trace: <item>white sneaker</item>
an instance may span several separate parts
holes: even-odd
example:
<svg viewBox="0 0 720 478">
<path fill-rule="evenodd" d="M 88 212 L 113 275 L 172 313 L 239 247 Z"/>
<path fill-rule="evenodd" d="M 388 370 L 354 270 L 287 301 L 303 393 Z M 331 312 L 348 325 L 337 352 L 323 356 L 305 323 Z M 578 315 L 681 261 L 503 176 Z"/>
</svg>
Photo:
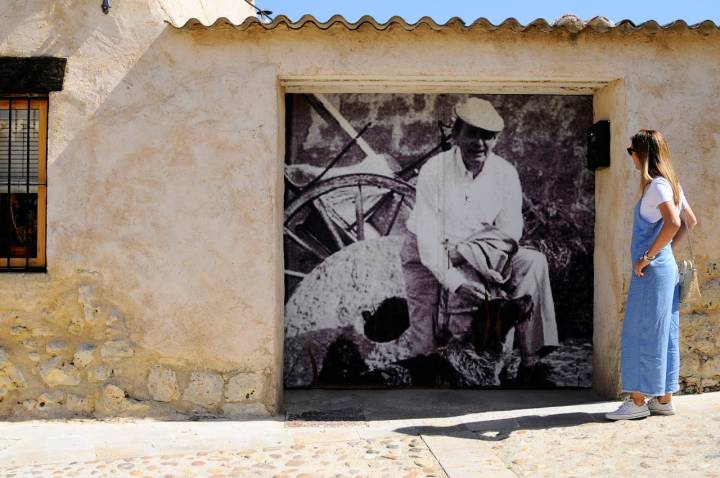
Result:
<svg viewBox="0 0 720 478">
<path fill-rule="evenodd" d="M 647 406 L 651 414 L 664 415 L 675 415 L 675 410 L 671 401 L 665 404 L 660 403 L 657 399 L 657 397 L 653 397 L 647 402 Z"/>
<path fill-rule="evenodd" d="M 620 420 L 635 419 L 647 417 L 651 414 L 647 404 L 640 406 L 636 405 L 631 398 L 626 398 L 624 401 L 616 411 L 606 414 L 606 418 L 610 420 Z"/>
</svg>

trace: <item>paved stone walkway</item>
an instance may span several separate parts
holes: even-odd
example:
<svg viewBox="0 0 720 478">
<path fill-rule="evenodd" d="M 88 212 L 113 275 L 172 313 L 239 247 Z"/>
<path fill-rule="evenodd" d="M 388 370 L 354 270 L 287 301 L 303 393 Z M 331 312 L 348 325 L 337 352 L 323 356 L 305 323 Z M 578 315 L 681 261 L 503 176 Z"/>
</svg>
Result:
<svg viewBox="0 0 720 478">
<path fill-rule="evenodd" d="M 311 445 L 294 445 L 232 451 L 198 452 L 192 454 L 129 458 L 118 460 L 101 460 L 86 462 L 73 462 L 66 464 L 46 464 L 31 466 L 8 467 L 1 476 L 9 478 L 32 477 L 158 477 L 169 478 L 192 477 L 210 477 L 214 478 L 235 477 L 313 478 L 332 477 L 443 478 L 447 476 L 421 438 L 408 436 L 382 439 L 373 439 L 333 442 Z"/>
<path fill-rule="evenodd" d="M 677 416 L 655 416 L 637 421 L 607 422 L 603 414 L 616 408 L 618 402 L 589 401 L 589 396 L 578 391 L 473 393 L 408 391 L 393 394 L 377 393 L 335 392 L 294 396 L 287 408 L 303 419 L 288 421 L 280 418 L 246 421 L 171 422 L 137 421 L 84 421 L 0 423 L 0 477 L 281 477 L 294 478 L 325 477 L 436 477 L 440 478 L 591 477 L 662 477 L 667 476 L 720 478 L 720 393 L 676 397 Z M 333 409 L 336 421 L 314 421 L 316 417 L 327 417 Z M 529 409 L 528 403 L 542 406 Z"/>
</svg>

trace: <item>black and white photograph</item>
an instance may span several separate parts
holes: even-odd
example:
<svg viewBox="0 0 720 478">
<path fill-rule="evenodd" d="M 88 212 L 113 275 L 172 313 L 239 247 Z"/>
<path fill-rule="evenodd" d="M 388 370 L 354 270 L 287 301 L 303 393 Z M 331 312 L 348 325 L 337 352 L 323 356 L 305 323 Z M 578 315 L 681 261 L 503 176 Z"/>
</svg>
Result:
<svg viewBox="0 0 720 478">
<path fill-rule="evenodd" d="M 342 387 L 588 387 L 592 385 L 592 331 L 594 220 L 594 173 L 586 168 L 586 130 L 592 123 L 592 97 L 583 95 L 455 94 L 316 94 L 286 94 L 285 202 L 284 219 L 285 295 L 284 381 L 287 388 Z"/>
</svg>

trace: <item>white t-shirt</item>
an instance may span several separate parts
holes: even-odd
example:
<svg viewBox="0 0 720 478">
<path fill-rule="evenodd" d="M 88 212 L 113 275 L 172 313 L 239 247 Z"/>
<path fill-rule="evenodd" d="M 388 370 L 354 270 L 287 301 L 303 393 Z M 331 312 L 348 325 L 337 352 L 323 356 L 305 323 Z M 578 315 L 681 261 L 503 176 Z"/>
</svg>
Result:
<svg viewBox="0 0 720 478">
<path fill-rule="evenodd" d="M 649 222 L 654 223 L 658 221 L 662 218 L 658 205 L 664 202 L 674 202 L 672 188 L 668 180 L 660 176 L 654 178 L 648 186 L 641 200 L 640 210 L 640 214 L 642 218 Z M 681 193 L 680 210 L 686 207 L 688 203 L 681 188 Z"/>
</svg>

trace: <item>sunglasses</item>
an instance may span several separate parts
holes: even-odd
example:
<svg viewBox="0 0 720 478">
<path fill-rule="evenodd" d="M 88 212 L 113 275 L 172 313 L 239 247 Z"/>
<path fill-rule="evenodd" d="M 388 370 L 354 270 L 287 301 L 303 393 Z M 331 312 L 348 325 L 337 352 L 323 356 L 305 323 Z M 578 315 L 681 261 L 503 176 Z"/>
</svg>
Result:
<svg viewBox="0 0 720 478">
<path fill-rule="evenodd" d="M 631 157 L 635 151 L 632 147 L 628 147 L 627 150 L 628 153 Z"/>
</svg>

